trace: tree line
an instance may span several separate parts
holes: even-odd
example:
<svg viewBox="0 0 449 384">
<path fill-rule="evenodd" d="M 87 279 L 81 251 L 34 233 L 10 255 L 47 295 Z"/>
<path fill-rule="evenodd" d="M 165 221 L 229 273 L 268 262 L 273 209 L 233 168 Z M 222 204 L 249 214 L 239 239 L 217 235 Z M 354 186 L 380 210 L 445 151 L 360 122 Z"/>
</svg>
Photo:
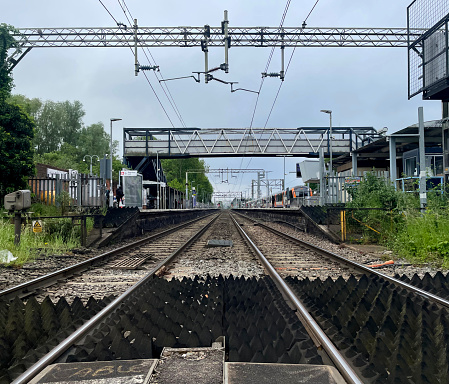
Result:
<svg viewBox="0 0 449 384">
<path fill-rule="evenodd" d="M 12 94 L 13 78 L 8 70 L 7 55 L 9 49 L 18 49 L 18 44 L 11 35 L 18 31 L 6 24 L 0 24 L 0 157 L 0 205 L 2 205 L 4 195 L 18 189 L 25 188 L 29 177 L 34 176 L 36 163 L 41 163 L 60 168 L 75 169 L 83 173 L 89 173 L 90 157 L 86 162 L 82 161 L 86 155 L 102 157 L 110 152 L 110 135 L 106 133 L 102 122 L 86 125 L 82 122 L 85 112 L 81 101 L 43 101 L 38 98 L 29 98 L 24 95 Z M 189 159 L 162 160 L 162 165 L 169 185 L 181 191 L 185 190 L 185 172 L 189 170 L 207 170 L 203 160 Z M 189 190 L 193 184 L 199 192 L 197 197 L 199 201 L 210 201 L 213 189 L 208 179 L 204 174 L 191 174 Z M 118 141 L 113 141 L 113 176 L 116 181 L 123 165 L 117 155 Z M 99 174 L 99 162 L 95 161 L 93 165 L 93 173 Z"/>
<path fill-rule="evenodd" d="M 78 101 L 69 101 L 57 102 L 49 100 L 44 102 L 38 98 L 30 99 L 23 95 L 13 95 L 7 100 L 12 104 L 18 105 L 35 121 L 35 128 L 33 144 L 34 148 L 34 162 L 43 163 L 66 169 L 77 169 L 81 172 L 87 173 L 90 165 L 82 161 L 85 155 L 95 155 L 101 158 L 110 152 L 110 135 L 106 133 L 103 123 L 100 122 L 85 126 L 82 119 L 85 115 L 82 103 Z M 99 165 L 95 160 L 93 169 L 98 175 Z M 115 153 L 119 142 L 113 141 L 113 153 Z M 115 157 L 116 168 L 121 168 L 119 160 Z M 114 169 L 116 173 L 120 169 Z"/>
</svg>

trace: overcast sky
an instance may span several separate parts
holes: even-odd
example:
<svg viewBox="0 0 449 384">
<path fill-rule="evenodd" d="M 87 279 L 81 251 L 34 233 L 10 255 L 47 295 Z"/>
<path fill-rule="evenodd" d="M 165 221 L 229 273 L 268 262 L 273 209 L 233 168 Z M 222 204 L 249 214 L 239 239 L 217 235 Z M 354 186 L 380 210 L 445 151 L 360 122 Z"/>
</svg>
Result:
<svg viewBox="0 0 449 384">
<path fill-rule="evenodd" d="M 391 133 L 417 122 L 417 107 L 423 106 L 425 120 L 441 119 L 441 104 L 437 101 L 423 101 L 420 96 L 407 100 L 407 48 L 298 48 L 267 127 L 328 126 L 328 115 L 320 113 L 320 109 L 332 109 L 334 126 L 372 126 L 377 129 L 387 127 Z M 86 112 L 85 125 L 102 121 L 109 132 L 109 119 L 116 116 L 124 120 L 114 123 L 113 138 L 122 142 L 121 127 L 172 127 L 143 75 L 135 77 L 133 56 L 128 48 L 38 48 L 32 50 L 14 70 L 15 93 L 53 101 L 80 100 Z M 229 11 L 229 27 L 279 26 L 286 1 L 261 0 L 201 1 L 148 1 L 126 0 L 126 4 L 140 26 L 154 27 L 220 25 L 225 8 Z M 256 94 L 244 92 L 231 93 L 228 86 L 214 82 L 197 84 L 191 79 L 170 82 L 169 87 L 187 127 L 246 127 L 250 125 L 256 98 Z M 98 0 L 61 1 L 57 0 L 0 0 L 0 21 L 18 27 L 110 27 L 116 25 Z M 320 0 L 307 22 L 308 27 L 406 27 L 406 9 L 412 0 Z M 230 74 L 220 73 L 219 77 L 229 81 L 238 81 L 240 87 L 258 90 L 271 48 L 253 48 L 231 47 L 230 52 Z M 203 71 L 205 57 L 199 48 L 152 48 L 151 52 L 165 78 L 189 75 L 193 71 Z M 262 168 L 271 171 L 270 178 L 282 178 L 283 158 L 227 159 L 205 160 L 213 168 Z M 264 127 L 280 80 L 268 77 L 264 83 L 252 127 Z M 292 0 L 284 23 L 285 27 L 299 27 L 317 0 Z M 248 175 L 229 184 L 223 184 L 214 176 L 209 177 L 217 191 L 246 190 L 255 176 Z M 176 127 L 181 126 L 153 74 L 148 75 Z M 286 158 L 286 183 L 289 187 L 299 183 L 294 174 L 297 158 Z M 117 0 L 102 0 L 117 20 L 126 23 L 126 19 Z M 224 62 L 224 48 L 210 48 L 210 68 Z M 280 72 L 280 53 L 277 49 L 268 72 Z M 286 58 L 290 57 L 291 49 L 286 49 Z M 140 54 L 141 64 L 146 64 L 144 57 Z"/>
</svg>

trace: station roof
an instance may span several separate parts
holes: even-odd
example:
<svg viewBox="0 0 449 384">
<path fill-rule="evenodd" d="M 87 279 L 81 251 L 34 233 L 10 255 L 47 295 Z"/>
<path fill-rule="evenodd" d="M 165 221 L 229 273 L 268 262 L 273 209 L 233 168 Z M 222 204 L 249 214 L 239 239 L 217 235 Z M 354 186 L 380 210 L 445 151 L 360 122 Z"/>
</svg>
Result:
<svg viewBox="0 0 449 384">
<path fill-rule="evenodd" d="M 389 159 L 389 137 L 396 137 L 396 145 L 397 159 L 402 158 L 403 153 L 415 149 L 419 147 L 419 127 L 417 123 L 384 137 L 353 151 L 358 154 L 357 155 L 358 160 L 369 160 L 373 162 Z M 432 120 L 424 123 L 425 135 L 425 147 L 442 147 L 442 120 Z M 333 161 L 336 166 L 340 166 L 348 163 L 352 161 L 350 154 L 345 154 L 333 160 Z"/>
</svg>

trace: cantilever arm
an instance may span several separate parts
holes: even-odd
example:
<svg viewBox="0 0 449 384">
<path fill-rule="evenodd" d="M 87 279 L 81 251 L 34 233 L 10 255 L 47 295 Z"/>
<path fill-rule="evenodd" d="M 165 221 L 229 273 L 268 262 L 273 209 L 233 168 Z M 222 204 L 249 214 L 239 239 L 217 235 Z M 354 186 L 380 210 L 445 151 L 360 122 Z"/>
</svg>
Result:
<svg viewBox="0 0 449 384">
<path fill-rule="evenodd" d="M 198 79 L 193 75 L 189 75 L 191 76 L 185 76 L 173 78 L 159 80 L 159 82 L 163 82 L 168 81 L 182 79 L 188 78 L 192 78 L 196 81 L 195 82 L 199 83 L 200 81 L 199 77 Z"/>
<path fill-rule="evenodd" d="M 259 94 L 259 92 L 257 91 L 255 91 L 247 89 L 241 88 L 233 89 L 233 84 L 235 83 L 230 83 L 231 85 L 231 92 L 235 92 L 239 90 Z"/>
</svg>

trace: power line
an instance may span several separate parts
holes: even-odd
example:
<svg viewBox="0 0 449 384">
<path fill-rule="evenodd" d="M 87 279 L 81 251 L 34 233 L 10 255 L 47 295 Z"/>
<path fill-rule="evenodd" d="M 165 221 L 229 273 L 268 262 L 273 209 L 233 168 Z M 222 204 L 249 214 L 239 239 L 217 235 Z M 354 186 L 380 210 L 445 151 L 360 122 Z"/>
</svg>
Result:
<svg viewBox="0 0 449 384">
<path fill-rule="evenodd" d="M 111 13 L 108 9 L 103 3 L 101 0 L 98 1 L 101 3 L 101 4 L 109 14 L 113 20 L 114 20 L 117 25 L 118 23 L 118 22 Z"/>
<path fill-rule="evenodd" d="M 253 124 L 254 119 L 258 104 L 260 94 L 264 83 L 265 77 L 262 77 L 256 101 L 251 120 L 250 127 L 251 128 Z M 283 15 L 282 15 L 279 27 L 280 28 L 282 27 L 290 5 L 291 1 L 292 0 L 287 0 L 286 6 L 285 6 Z M 267 73 L 276 47 L 272 47 L 267 62 L 264 72 Z"/>
<path fill-rule="evenodd" d="M 265 123 L 264 127 L 265 129 L 270 118 L 276 102 L 280 93 L 283 83 L 281 82 L 277 91 L 276 95 Z M 320 0 L 316 0 L 313 6 L 304 20 L 302 26 L 302 31 L 306 27 L 306 23 L 308 19 L 314 10 Z M 294 52 L 295 54 L 296 47 L 294 47 L 285 71 L 284 77 L 286 77 L 288 70 L 293 58 Z M 251 127 L 253 122 L 254 116 L 257 106 L 257 99 L 255 108 L 253 113 L 253 117 L 251 123 Z M 285 10 L 283 17 L 281 21 L 281 27 L 283 23 L 286 15 L 286 11 Z M 273 46 L 270 56 L 269 60 L 271 60 L 272 54 L 274 50 Z M 252 158 L 251 158 L 247 165 L 248 168 L 250 164 L 252 159 Z M 289 1 L 286 6 L 286 10 L 288 11 Z M 268 64 L 267 66 L 264 72 L 268 72 Z M 262 78 L 261 86 L 262 88 L 264 78 Z M 239 188 L 242 187 L 240 183 Z M 260 88 L 259 93 L 260 95 Z"/>
<path fill-rule="evenodd" d="M 252 128 L 256 111 L 257 109 L 259 99 L 264 82 L 265 78 L 263 77 L 262 77 L 257 96 L 252 116 L 250 125 L 250 129 Z M 287 0 L 287 2 L 282 16 L 281 19 L 279 27 L 280 28 L 282 27 L 286 17 L 291 1 L 292 0 Z M 275 50 L 275 47 L 273 46 L 270 52 L 264 72 L 267 73 Z M 243 174 L 240 180 L 239 188 L 240 190 L 241 186 L 243 179 Z M 251 157 L 246 167 L 247 169 L 252 161 L 252 157 Z M 240 169 L 243 163 L 243 156 L 240 165 Z"/>
<path fill-rule="evenodd" d="M 276 102 L 283 84 L 283 82 L 281 82 L 272 105 L 266 121 L 264 127 L 265 129 L 267 125 L 270 118 Z M 315 8 L 319 1 L 320 0 L 317 0 L 307 16 L 304 21 L 302 27 L 303 25 L 302 30 L 305 28 L 307 20 Z M 288 63 L 285 71 L 284 76 L 286 77 L 289 67 L 292 61 L 292 59 L 296 49 L 296 47 L 294 47 Z"/>
<path fill-rule="evenodd" d="M 151 84 L 145 72 L 143 72 L 147 81 L 151 88 L 155 96 L 163 110 L 171 124 L 173 128 L 175 127 L 169 115 L 164 107 L 155 90 Z M 117 25 L 120 25 L 108 9 L 103 3 L 101 0 L 98 0 L 109 14 L 114 21 L 115 21 Z M 128 45 L 128 46 L 133 54 L 133 52 L 132 47 Z"/>
<path fill-rule="evenodd" d="M 170 91 L 167 84 L 165 84 L 167 91 L 165 90 L 163 85 L 159 81 L 157 74 L 154 70 L 153 72 L 167 99 L 171 105 L 175 113 L 180 121 L 182 126 L 186 127 L 184 120 Z M 132 20 L 134 19 L 125 1 L 126 0 L 122 0 L 123 4 L 118 0 L 118 2 L 128 21 L 132 27 L 132 23 L 123 7 L 124 6 Z M 148 46 L 145 51 L 144 47 L 142 50 L 150 65 L 156 65 L 156 61 L 153 56 Z M 147 50 L 153 61 L 152 63 L 146 52 Z M 162 72 L 158 71 L 158 72 L 163 80 Z"/>
</svg>

